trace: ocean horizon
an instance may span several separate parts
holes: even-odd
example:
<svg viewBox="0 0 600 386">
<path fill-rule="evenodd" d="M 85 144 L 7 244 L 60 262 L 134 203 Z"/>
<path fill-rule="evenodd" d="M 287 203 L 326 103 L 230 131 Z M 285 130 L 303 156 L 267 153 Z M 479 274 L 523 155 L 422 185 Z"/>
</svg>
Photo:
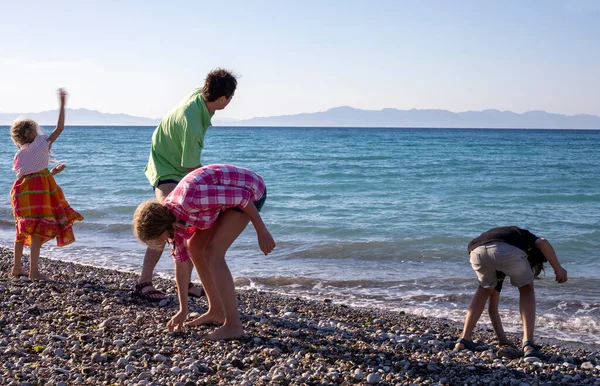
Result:
<svg viewBox="0 0 600 386">
<path fill-rule="evenodd" d="M 536 335 L 600 344 L 600 337 L 600 206 L 600 130 L 537 129 L 337 128 L 313 127 L 216 127 L 208 129 L 201 163 L 228 163 L 246 167 L 262 175 L 270 191 L 262 215 L 278 246 L 268 257 L 261 254 L 251 225 L 231 248 L 227 258 L 238 288 L 253 288 L 315 299 L 327 298 L 344 304 L 408 312 L 419 315 L 462 320 L 477 283 L 466 252 L 467 243 L 482 232 L 495 226 L 517 225 L 551 241 L 570 279 L 564 285 L 555 284 L 552 268 L 548 265 L 542 279 L 536 282 L 537 311 Z M 67 126 L 52 148 L 55 161 L 66 163 L 67 169 L 56 177 L 70 204 L 86 218 L 75 226 L 76 243 L 60 249 L 51 241 L 42 248 L 42 255 L 50 258 L 127 271 L 139 272 L 145 248 L 132 235 L 130 222 L 137 204 L 154 196 L 143 170 L 148 157 L 153 126 Z M 5 193 L 0 203 L 0 244 L 11 248 L 15 229 L 8 195 L 15 176 L 11 169 L 16 146 L 9 139 L 8 126 L 0 126 L 5 139 L 0 146 L 3 159 L 1 187 Z M 520 331 L 517 290 L 507 284 L 502 292 L 501 313 L 508 331 Z M 155 272 L 160 276 L 173 277 L 173 262 L 166 251 Z M 484 314 L 482 322 L 490 322 Z"/>
</svg>

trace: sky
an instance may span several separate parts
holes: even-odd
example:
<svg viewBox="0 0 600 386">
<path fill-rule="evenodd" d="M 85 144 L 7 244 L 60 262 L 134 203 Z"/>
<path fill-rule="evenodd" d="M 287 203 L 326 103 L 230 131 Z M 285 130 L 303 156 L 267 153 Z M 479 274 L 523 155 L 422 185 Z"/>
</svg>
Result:
<svg viewBox="0 0 600 386">
<path fill-rule="evenodd" d="M 70 94 L 68 107 L 160 118 L 194 88 L 201 87 L 206 73 L 217 66 L 230 69 L 240 76 L 237 93 L 229 106 L 216 117 L 237 119 L 320 111 L 341 105 L 374 110 L 385 108 L 410 109 L 444 109 L 456 112 L 489 109 L 508 110 L 521 113 L 535 109 L 564 114 L 600 114 L 600 0 L 483 1 L 317 0 L 136 1 L 0 0 L 0 113 L 38 112 L 57 108 L 56 88 L 65 86 Z"/>
</svg>

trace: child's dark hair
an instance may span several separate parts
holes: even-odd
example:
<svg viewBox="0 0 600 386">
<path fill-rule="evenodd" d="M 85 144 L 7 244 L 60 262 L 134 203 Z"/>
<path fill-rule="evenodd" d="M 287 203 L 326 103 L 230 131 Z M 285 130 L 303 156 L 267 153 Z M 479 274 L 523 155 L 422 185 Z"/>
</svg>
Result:
<svg viewBox="0 0 600 386">
<path fill-rule="evenodd" d="M 234 93 L 237 86 L 237 77 L 229 71 L 218 67 L 217 69 L 213 70 L 207 75 L 202 91 L 202 95 L 205 100 L 209 102 L 213 102 L 224 95 L 228 100 Z"/>
<path fill-rule="evenodd" d="M 544 270 L 544 264 L 547 260 L 543 253 L 537 248 L 530 248 L 527 253 L 527 258 L 534 274 L 534 279 L 540 279 L 540 275 Z"/>
<path fill-rule="evenodd" d="M 21 147 L 32 142 L 40 132 L 39 125 L 33 120 L 25 118 L 20 118 L 15 121 L 12 125 L 10 131 L 11 138 L 17 147 Z"/>
<path fill-rule="evenodd" d="M 162 245 L 155 245 L 151 242 L 159 237 L 167 230 L 171 236 L 174 234 L 174 225 L 176 218 L 167 207 L 154 200 L 148 200 L 139 205 L 134 214 L 132 225 L 134 234 L 138 239 L 153 249 L 162 249 Z"/>
</svg>

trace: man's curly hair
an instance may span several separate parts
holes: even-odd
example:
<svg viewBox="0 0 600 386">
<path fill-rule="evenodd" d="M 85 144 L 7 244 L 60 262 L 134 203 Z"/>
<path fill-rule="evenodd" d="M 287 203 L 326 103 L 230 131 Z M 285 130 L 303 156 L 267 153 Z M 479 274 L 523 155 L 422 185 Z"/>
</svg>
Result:
<svg viewBox="0 0 600 386">
<path fill-rule="evenodd" d="M 234 93 L 237 86 L 237 77 L 231 72 L 222 68 L 213 69 L 207 76 L 202 90 L 202 97 L 208 102 L 213 102 L 224 95 L 228 100 Z"/>
</svg>

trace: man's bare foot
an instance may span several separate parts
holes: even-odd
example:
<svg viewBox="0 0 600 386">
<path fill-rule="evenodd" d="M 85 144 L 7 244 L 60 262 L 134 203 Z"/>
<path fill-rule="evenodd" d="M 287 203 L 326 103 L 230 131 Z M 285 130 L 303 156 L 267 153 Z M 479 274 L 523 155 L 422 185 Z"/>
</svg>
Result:
<svg viewBox="0 0 600 386">
<path fill-rule="evenodd" d="M 24 277 L 28 277 L 29 275 L 28 273 L 21 269 L 17 269 L 19 270 L 13 268 L 11 272 L 10 276 L 15 278 Z"/>
<path fill-rule="evenodd" d="M 45 281 L 50 280 L 50 278 L 43 274 L 38 272 L 38 273 L 34 275 L 35 274 L 30 273 L 29 276 L 30 280 L 37 281 Z"/>
<path fill-rule="evenodd" d="M 220 313 L 208 311 L 191 321 L 184 324 L 187 326 L 193 326 L 204 325 L 215 324 L 222 325 L 225 320 L 224 316 Z"/>
<path fill-rule="evenodd" d="M 224 325 L 211 333 L 207 335 L 207 339 L 215 341 L 222 340 L 231 340 L 238 339 L 244 336 L 243 326 L 230 327 L 226 325 Z"/>
</svg>

